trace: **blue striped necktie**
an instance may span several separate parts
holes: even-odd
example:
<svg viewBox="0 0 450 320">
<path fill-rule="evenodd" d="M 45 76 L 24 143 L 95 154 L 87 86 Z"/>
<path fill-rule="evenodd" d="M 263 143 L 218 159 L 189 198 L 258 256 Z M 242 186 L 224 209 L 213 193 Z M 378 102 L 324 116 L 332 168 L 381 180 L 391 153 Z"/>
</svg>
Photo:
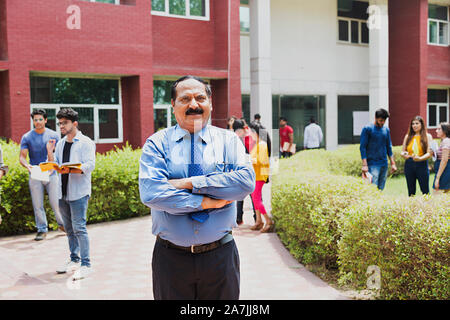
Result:
<svg viewBox="0 0 450 320">
<path fill-rule="evenodd" d="M 202 155 L 202 151 L 199 147 L 195 142 L 195 135 L 191 133 L 191 162 L 188 166 L 188 177 L 196 176 L 200 176 L 204 174 L 201 165 L 203 159 Z M 209 218 L 209 214 L 205 210 L 190 214 L 191 218 L 199 222 L 204 222 Z"/>
</svg>

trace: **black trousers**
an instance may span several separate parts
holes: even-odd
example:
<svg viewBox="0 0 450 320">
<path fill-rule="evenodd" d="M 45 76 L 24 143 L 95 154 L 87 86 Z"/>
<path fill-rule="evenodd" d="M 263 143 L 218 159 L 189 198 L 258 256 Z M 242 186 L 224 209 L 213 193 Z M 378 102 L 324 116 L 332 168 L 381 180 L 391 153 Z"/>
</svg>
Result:
<svg viewBox="0 0 450 320">
<path fill-rule="evenodd" d="M 416 162 L 412 159 L 407 159 L 405 162 L 404 171 L 407 183 L 408 195 L 411 196 L 416 194 L 416 180 L 418 181 L 422 194 L 429 194 L 429 174 L 428 161 L 424 161 Z"/>
<path fill-rule="evenodd" d="M 153 292 L 155 300 L 238 300 L 240 291 L 240 264 L 238 251 L 234 240 L 233 240 L 218 248 L 201 254 L 195 254 L 177 249 L 169 248 L 160 242 L 156 242 L 153 253 L 152 264 Z"/>
</svg>

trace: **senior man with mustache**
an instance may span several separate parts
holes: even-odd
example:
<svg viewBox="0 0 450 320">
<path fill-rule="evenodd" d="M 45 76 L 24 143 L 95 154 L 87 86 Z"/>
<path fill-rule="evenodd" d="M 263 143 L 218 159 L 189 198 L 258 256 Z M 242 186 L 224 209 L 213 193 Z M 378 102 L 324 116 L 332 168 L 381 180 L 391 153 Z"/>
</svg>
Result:
<svg viewBox="0 0 450 320">
<path fill-rule="evenodd" d="M 172 85 L 172 105 L 177 125 L 158 132 L 149 137 L 145 143 L 140 161 L 139 181 L 141 201 L 152 209 L 152 232 L 157 238 L 153 253 L 152 263 L 153 291 L 155 299 L 179 299 L 194 300 L 215 299 L 238 300 L 240 289 L 239 253 L 230 231 L 236 226 L 236 211 L 235 200 L 243 200 L 255 188 L 255 175 L 250 160 L 246 156 L 243 144 L 234 133 L 208 124 L 212 109 L 211 100 L 211 90 L 206 82 L 200 78 L 192 76 L 183 76 Z"/>
</svg>

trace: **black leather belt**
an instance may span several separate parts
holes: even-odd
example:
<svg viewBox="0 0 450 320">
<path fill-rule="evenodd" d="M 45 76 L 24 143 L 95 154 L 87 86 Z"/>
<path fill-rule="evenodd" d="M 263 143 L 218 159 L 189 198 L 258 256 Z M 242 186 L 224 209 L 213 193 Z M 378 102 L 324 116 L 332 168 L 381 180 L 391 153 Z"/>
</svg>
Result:
<svg viewBox="0 0 450 320">
<path fill-rule="evenodd" d="M 158 242 L 169 248 L 171 248 L 189 252 L 196 254 L 201 253 L 207 252 L 215 249 L 224 245 L 234 239 L 231 232 L 230 232 L 227 234 L 222 238 L 216 241 L 210 243 L 198 245 L 193 245 L 189 247 L 179 246 L 167 240 L 165 240 L 157 236 L 157 242 Z"/>
</svg>

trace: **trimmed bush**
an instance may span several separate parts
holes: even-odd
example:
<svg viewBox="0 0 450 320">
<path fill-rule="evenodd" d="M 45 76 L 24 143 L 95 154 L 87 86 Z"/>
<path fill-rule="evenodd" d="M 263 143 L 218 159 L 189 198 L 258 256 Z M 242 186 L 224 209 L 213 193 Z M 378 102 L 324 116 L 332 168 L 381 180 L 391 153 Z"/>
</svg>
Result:
<svg viewBox="0 0 450 320">
<path fill-rule="evenodd" d="M 141 203 L 139 196 L 138 175 L 141 149 L 133 150 L 128 144 L 121 149 L 116 149 L 105 154 L 96 154 L 96 167 L 92 174 L 92 194 L 89 202 L 87 223 L 95 223 L 145 215 L 150 213 L 150 209 Z M 9 166 L 9 173 L 0 181 L 1 191 L 1 200 L 0 211 L 3 221 L 0 225 L 0 236 L 32 232 L 36 231 L 32 204 L 28 184 L 28 171 L 20 165 L 19 160 L 20 146 L 12 142 L 8 143 L 1 142 L 3 151 L 5 163 Z M 57 225 L 46 195 L 45 207 L 50 229 L 56 229 Z"/>
<path fill-rule="evenodd" d="M 305 264 L 323 264 L 330 267 L 336 266 L 337 254 L 337 243 L 340 237 L 338 230 L 338 215 L 346 208 L 358 201 L 364 201 L 380 195 L 375 186 L 363 184 L 362 179 L 326 174 L 326 153 L 323 149 L 314 151 L 302 152 L 287 160 L 281 160 L 279 175 L 274 176 L 272 188 L 272 214 L 274 218 L 278 235 L 284 244 L 299 261 Z M 325 173 L 314 173 L 313 167 Z"/>
<path fill-rule="evenodd" d="M 352 176 L 359 177 L 361 176 L 361 169 L 362 163 L 360 154 L 359 145 L 349 145 L 327 153 L 328 161 L 328 168 L 331 172 L 335 174 Z M 401 146 L 394 146 L 393 151 L 394 157 L 396 164 L 398 170 L 392 174 L 390 171 L 390 162 L 388 159 L 389 167 L 389 171 L 388 175 L 393 176 L 404 175 L 404 171 L 405 159 L 400 155 L 401 151 Z M 430 169 L 434 168 L 434 161 L 431 158 L 428 160 Z"/>
<path fill-rule="evenodd" d="M 395 201 L 371 201 L 364 203 L 359 203 L 347 209 L 340 220 L 339 262 L 340 270 L 340 278 L 342 283 L 349 283 L 361 289 L 365 288 L 367 279 L 366 270 L 371 265 L 379 266 L 381 273 L 381 285 L 380 298 L 389 299 L 450 299 L 450 256 L 450 197 L 446 195 L 437 197 L 432 196 L 399 199 Z"/>
<path fill-rule="evenodd" d="M 323 150 L 303 151 L 288 159 L 280 160 L 278 173 L 272 177 L 272 210 L 278 235 L 294 257 L 304 264 L 321 264 L 329 268 L 339 268 L 340 284 L 347 284 L 362 290 L 366 286 L 368 266 L 375 265 L 381 269 L 381 288 L 379 297 L 389 299 L 449 299 L 449 273 L 450 232 L 449 226 L 450 210 L 450 196 L 387 197 L 374 186 L 363 184 L 362 179 L 346 175 L 354 170 L 344 159 L 358 148 L 354 147 L 344 148 L 342 156 L 339 151 L 329 152 Z M 353 162 L 359 172 L 362 165 L 358 154 Z M 329 163 L 338 157 L 342 164 Z"/>
</svg>

